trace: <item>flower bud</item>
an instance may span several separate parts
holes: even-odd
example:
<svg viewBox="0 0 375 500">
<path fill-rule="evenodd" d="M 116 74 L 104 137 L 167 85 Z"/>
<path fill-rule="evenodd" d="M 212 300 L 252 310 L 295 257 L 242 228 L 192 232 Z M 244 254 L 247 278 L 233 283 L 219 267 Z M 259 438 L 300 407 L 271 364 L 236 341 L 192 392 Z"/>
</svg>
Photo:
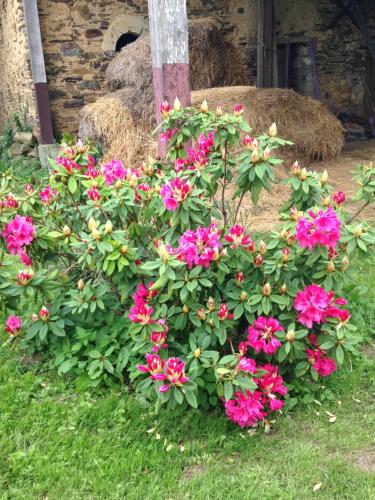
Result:
<svg viewBox="0 0 375 500">
<path fill-rule="evenodd" d="M 323 198 L 322 203 L 324 207 L 328 207 L 330 205 L 331 201 L 331 197 L 330 196 L 326 196 L 328 197 Z"/>
<path fill-rule="evenodd" d="M 223 111 L 221 106 L 217 106 L 216 110 L 216 114 L 217 116 L 221 116 L 223 115 Z"/>
<path fill-rule="evenodd" d="M 307 179 L 307 172 L 306 168 L 303 168 L 300 172 L 299 177 L 301 181 L 303 181 Z"/>
<path fill-rule="evenodd" d="M 242 283 L 244 281 L 245 277 L 243 272 L 242 271 L 235 273 L 235 279 L 238 284 Z"/>
<path fill-rule="evenodd" d="M 279 235 L 282 240 L 286 240 L 287 236 L 288 238 L 289 233 L 290 232 L 285 229 L 282 229 L 279 234 Z"/>
<path fill-rule="evenodd" d="M 291 330 L 286 333 L 286 340 L 291 343 L 294 341 L 295 337 L 295 332 L 292 330 Z"/>
<path fill-rule="evenodd" d="M 300 171 L 301 171 L 298 161 L 295 161 L 292 166 L 292 174 L 297 177 L 300 175 Z"/>
<path fill-rule="evenodd" d="M 215 302 L 213 298 L 211 297 L 209 297 L 209 298 L 206 305 L 208 310 L 211 312 L 215 309 Z"/>
<path fill-rule="evenodd" d="M 111 221 L 109 220 L 108 219 L 105 225 L 105 233 L 107 234 L 111 234 L 113 230 L 113 225 Z"/>
<path fill-rule="evenodd" d="M 197 312 L 197 316 L 199 320 L 205 321 L 207 316 L 206 317 L 206 313 L 204 309 L 202 308 L 200 308 Z"/>
<path fill-rule="evenodd" d="M 67 237 L 71 235 L 71 230 L 69 226 L 65 225 L 63 228 L 62 233 L 63 231 L 63 235 Z"/>
<path fill-rule="evenodd" d="M 92 229 L 97 227 L 98 223 L 96 222 L 94 218 L 90 217 L 89 221 L 88 222 L 88 226 L 89 230 L 93 230 Z"/>
<path fill-rule="evenodd" d="M 174 101 L 174 105 L 173 106 L 175 111 L 180 111 L 181 109 L 181 104 L 177 96 L 176 97 Z"/>
<path fill-rule="evenodd" d="M 272 288 L 270 284 L 268 283 L 266 283 L 263 287 L 262 292 L 264 296 L 270 296 L 272 291 Z"/>
<path fill-rule="evenodd" d="M 33 313 L 31 316 L 31 321 L 36 322 L 34 321 L 38 321 L 39 317 L 37 314 Z"/>
<path fill-rule="evenodd" d="M 117 180 L 115 183 L 115 185 L 114 185 L 116 190 L 120 190 L 122 188 L 122 184 L 123 185 L 121 180 Z"/>
<path fill-rule="evenodd" d="M 100 232 L 94 227 L 91 232 L 93 238 L 97 241 L 99 241 L 101 238 Z"/>
<path fill-rule="evenodd" d="M 78 283 L 77 284 L 78 289 L 82 291 L 85 287 L 85 284 L 83 279 L 79 279 Z"/>
<path fill-rule="evenodd" d="M 282 251 L 282 263 L 285 264 L 287 263 L 289 259 L 290 251 L 288 247 L 284 247 Z"/>
<path fill-rule="evenodd" d="M 43 305 L 39 311 L 39 317 L 44 321 L 46 321 L 48 319 L 49 315 L 49 311 L 47 307 Z"/>
<path fill-rule="evenodd" d="M 269 129 L 269 135 L 272 137 L 278 136 L 277 135 L 278 132 L 277 127 L 275 122 L 273 123 L 272 124 Z"/>
<path fill-rule="evenodd" d="M 329 273 L 331 273 L 335 272 L 335 265 L 333 261 L 331 260 L 330 260 L 327 265 L 326 271 Z"/>
<path fill-rule="evenodd" d="M 209 108 L 208 109 L 208 104 L 206 100 L 207 99 L 204 99 L 201 105 L 201 112 L 206 113 L 208 112 Z"/>
<path fill-rule="evenodd" d="M 246 302 L 247 301 L 249 297 L 248 298 L 248 293 L 244 291 L 242 291 L 240 295 L 240 299 L 242 302 Z"/>
<path fill-rule="evenodd" d="M 214 326 L 214 322 L 213 319 L 209 319 L 208 323 L 211 328 L 215 327 Z"/>
<path fill-rule="evenodd" d="M 280 292 L 281 294 L 285 294 L 287 291 L 287 285 L 284 283 L 280 288 Z"/>
<path fill-rule="evenodd" d="M 194 356 L 196 359 L 200 358 L 201 354 L 201 352 L 202 352 L 200 348 L 197 348 L 194 352 Z"/>
<path fill-rule="evenodd" d="M 267 147 L 266 147 L 263 152 L 262 157 L 263 160 L 266 161 L 270 159 L 271 155 L 271 150 Z"/>
<path fill-rule="evenodd" d="M 342 260 L 342 264 L 341 271 L 346 271 L 348 269 L 350 261 L 349 260 L 348 256 L 346 255 L 345 255 Z"/>
<path fill-rule="evenodd" d="M 262 239 L 259 243 L 259 252 L 261 255 L 265 255 L 267 251 L 267 247 L 265 242 Z"/>
<path fill-rule="evenodd" d="M 362 225 L 360 224 L 358 225 L 354 228 L 353 233 L 356 238 L 358 238 L 362 235 L 363 231 Z"/>
<path fill-rule="evenodd" d="M 254 256 L 253 260 L 254 266 L 258 268 L 262 267 L 264 261 L 264 257 L 260 254 L 258 254 Z"/>
<path fill-rule="evenodd" d="M 324 171 L 321 176 L 320 181 L 322 185 L 323 185 L 327 184 L 328 180 L 328 174 L 327 170 L 324 170 Z"/>
<path fill-rule="evenodd" d="M 184 303 L 182 310 L 183 308 L 183 313 L 185 314 L 189 313 L 189 309 L 190 310 L 188 306 L 185 304 Z"/>
<path fill-rule="evenodd" d="M 163 261 L 165 263 L 169 261 L 169 257 L 170 257 L 169 253 L 165 245 L 161 242 L 158 245 L 157 251 L 159 255 Z"/>
<path fill-rule="evenodd" d="M 335 193 L 333 197 L 334 202 L 336 206 L 338 206 L 345 202 L 346 197 L 344 192 L 340 191 L 336 193 Z"/>
<path fill-rule="evenodd" d="M 252 163 L 256 163 L 259 159 L 259 150 L 256 148 L 254 148 L 251 157 L 251 161 Z"/>
<path fill-rule="evenodd" d="M 128 252 L 129 248 L 127 245 L 123 245 L 121 248 L 120 252 L 123 256 L 124 255 Z"/>
</svg>

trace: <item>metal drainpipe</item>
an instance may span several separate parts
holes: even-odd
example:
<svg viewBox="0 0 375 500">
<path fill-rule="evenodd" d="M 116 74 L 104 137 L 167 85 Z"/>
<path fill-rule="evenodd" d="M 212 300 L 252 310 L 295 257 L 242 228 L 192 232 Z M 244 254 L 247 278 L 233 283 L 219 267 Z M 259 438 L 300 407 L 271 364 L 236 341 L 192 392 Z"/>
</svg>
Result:
<svg viewBox="0 0 375 500">
<path fill-rule="evenodd" d="M 37 0 L 23 0 L 23 4 L 25 17 L 28 40 L 31 66 L 36 99 L 37 109 L 40 131 L 40 140 L 41 144 L 54 144 L 54 139 L 50 107 L 45 69 L 43 50 L 41 36 L 37 4 Z"/>
</svg>

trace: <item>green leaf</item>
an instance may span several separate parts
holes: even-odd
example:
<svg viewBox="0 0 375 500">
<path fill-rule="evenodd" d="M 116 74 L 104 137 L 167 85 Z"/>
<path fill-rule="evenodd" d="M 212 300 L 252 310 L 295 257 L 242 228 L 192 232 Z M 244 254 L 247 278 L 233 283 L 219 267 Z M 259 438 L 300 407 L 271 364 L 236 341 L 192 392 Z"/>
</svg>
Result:
<svg viewBox="0 0 375 500">
<path fill-rule="evenodd" d="M 244 311 L 244 307 L 243 303 L 241 303 L 237 305 L 234 311 L 234 320 L 235 320 L 239 319 L 242 315 Z"/>
<path fill-rule="evenodd" d="M 69 178 L 68 183 L 68 189 L 73 195 L 76 192 L 77 188 L 77 183 L 75 178 L 72 174 Z"/>
<path fill-rule="evenodd" d="M 52 231 L 47 233 L 47 236 L 53 238 L 58 238 L 63 236 L 63 233 L 62 233 L 58 231 Z"/>
<path fill-rule="evenodd" d="M 161 277 L 157 279 L 150 289 L 151 290 L 155 290 L 163 288 L 168 281 L 168 276 L 164 275 L 161 276 Z"/>
<path fill-rule="evenodd" d="M 341 364 L 343 363 L 344 359 L 344 351 L 340 344 L 336 349 L 336 358 L 338 363 Z"/>
<path fill-rule="evenodd" d="M 226 401 L 230 400 L 234 392 L 234 389 L 232 383 L 228 381 L 224 385 L 224 396 Z"/>
<path fill-rule="evenodd" d="M 195 392 L 191 391 L 187 391 L 186 393 L 185 391 L 185 398 L 189 405 L 193 407 L 193 408 L 197 408 L 198 406 L 197 400 Z"/>
</svg>

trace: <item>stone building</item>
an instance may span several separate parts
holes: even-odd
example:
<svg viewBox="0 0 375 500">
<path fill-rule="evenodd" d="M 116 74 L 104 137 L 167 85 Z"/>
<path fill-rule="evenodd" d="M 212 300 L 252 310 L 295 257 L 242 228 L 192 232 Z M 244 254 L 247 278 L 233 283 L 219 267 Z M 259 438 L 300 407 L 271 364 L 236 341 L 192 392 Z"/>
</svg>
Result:
<svg viewBox="0 0 375 500">
<path fill-rule="evenodd" d="M 273 62 L 273 78 L 268 85 L 293 88 L 303 94 L 320 98 L 335 113 L 344 111 L 368 118 L 375 113 L 375 63 L 370 53 L 371 36 L 375 51 L 375 13 L 374 0 L 353 0 L 349 2 L 358 5 L 364 21 L 364 26 L 341 8 L 349 0 L 273 0 L 272 46 L 268 48 Z M 104 75 L 107 64 L 117 51 L 148 29 L 147 0 L 38 0 L 39 15 L 49 96 L 55 136 L 64 131 L 76 132 L 78 124 L 78 110 L 84 105 L 95 100 L 105 92 Z M 14 110 L 27 104 L 31 119 L 37 123 L 22 0 L 0 0 L 0 131 Z M 248 68 L 251 81 L 256 82 L 258 29 L 257 14 L 257 0 L 187 0 L 189 18 L 210 16 L 217 20 L 226 39 L 238 47 L 243 64 Z"/>
</svg>

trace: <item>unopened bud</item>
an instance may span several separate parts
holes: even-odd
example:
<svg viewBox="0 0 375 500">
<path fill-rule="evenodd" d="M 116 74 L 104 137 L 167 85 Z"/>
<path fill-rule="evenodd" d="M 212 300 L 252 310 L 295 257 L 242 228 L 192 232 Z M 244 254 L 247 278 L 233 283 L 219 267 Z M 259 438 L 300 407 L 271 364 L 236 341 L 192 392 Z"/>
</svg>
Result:
<svg viewBox="0 0 375 500">
<path fill-rule="evenodd" d="M 108 219 L 105 225 L 105 233 L 107 234 L 111 234 L 113 230 L 113 225 L 111 221 L 109 220 Z"/>
<path fill-rule="evenodd" d="M 206 305 L 207 305 L 207 309 L 212 312 L 213 310 L 214 312 L 215 306 L 215 302 L 213 298 L 211 297 L 209 297 L 209 298 Z"/>
<path fill-rule="evenodd" d="M 358 238 L 362 235 L 363 231 L 362 225 L 360 224 L 358 225 L 354 228 L 353 233 L 356 238 Z"/>
<path fill-rule="evenodd" d="M 206 317 L 206 313 L 204 309 L 202 308 L 200 308 L 197 312 L 197 316 L 200 320 L 205 321 L 207 316 Z"/>
<path fill-rule="evenodd" d="M 200 358 L 201 354 L 201 352 L 202 352 L 200 348 L 197 348 L 194 352 L 194 356 L 196 359 Z"/>
<path fill-rule="evenodd" d="M 242 271 L 235 273 L 235 279 L 238 284 L 242 283 L 244 280 L 245 279 L 244 274 Z"/>
<path fill-rule="evenodd" d="M 183 313 L 185 314 L 189 313 L 189 309 L 190 310 L 188 306 L 185 304 L 184 303 L 182 310 L 183 308 Z"/>
<path fill-rule="evenodd" d="M 266 147 L 263 152 L 262 159 L 265 161 L 269 160 L 271 156 L 271 150 L 267 147 Z"/>
<path fill-rule="evenodd" d="M 164 262 L 168 262 L 170 256 L 168 251 L 166 247 L 163 243 L 159 243 L 158 248 L 157 250 L 159 255 L 163 261 Z"/>
<path fill-rule="evenodd" d="M 214 322 L 213 319 L 209 319 L 208 323 L 211 328 L 215 327 L 214 326 Z"/>
<path fill-rule="evenodd" d="M 121 180 L 117 180 L 115 183 L 115 188 L 116 190 L 120 190 L 122 187 L 122 182 Z"/>
<path fill-rule="evenodd" d="M 321 176 L 320 181 L 322 185 L 323 185 L 327 184 L 328 180 L 328 174 L 327 170 L 324 170 L 324 171 Z"/>
<path fill-rule="evenodd" d="M 342 260 L 342 264 L 341 271 L 346 271 L 348 269 L 350 261 L 349 260 L 348 256 L 346 255 L 345 255 Z"/>
<path fill-rule="evenodd" d="M 296 160 L 292 166 L 292 172 L 294 176 L 299 176 L 300 172 L 301 168 L 300 170 L 299 162 L 297 161 Z"/>
<path fill-rule="evenodd" d="M 78 283 L 77 284 L 78 289 L 82 291 L 85 287 L 85 284 L 83 279 L 79 279 Z"/>
<path fill-rule="evenodd" d="M 267 247 L 265 242 L 262 239 L 259 243 L 259 252 L 261 255 L 265 255 L 267 251 Z"/>
<path fill-rule="evenodd" d="M 272 291 L 272 288 L 270 284 L 268 283 L 266 283 L 263 287 L 263 288 L 262 292 L 264 296 L 270 296 Z"/>
<path fill-rule="evenodd" d="M 279 234 L 279 235 L 282 240 L 286 240 L 287 236 L 288 238 L 289 233 L 290 232 L 285 229 L 282 229 Z"/>
<path fill-rule="evenodd" d="M 217 106 L 216 110 L 216 114 L 217 116 L 221 116 L 223 115 L 223 111 L 221 106 Z"/>
<path fill-rule="evenodd" d="M 207 103 L 206 99 L 204 99 L 201 105 L 201 108 L 200 108 L 203 113 L 207 113 L 209 109 L 208 107 L 208 103 Z"/>
<path fill-rule="evenodd" d="M 326 271 L 329 273 L 333 273 L 335 270 L 335 265 L 333 261 L 331 260 L 330 260 L 327 265 Z"/>
<path fill-rule="evenodd" d="M 302 181 L 306 180 L 307 176 L 307 172 L 306 168 L 303 168 L 300 172 L 299 177 L 301 181 Z"/>
<path fill-rule="evenodd" d="M 39 317 L 37 314 L 33 313 L 31 316 L 31 319 L 33 322 L 38 321 Z"/>
<path fill-rule="evenodd" d="M 330 205 L 331 201 L 331 197 L 330 196 L 326 196 L 328 197 L 323 198 L 322 202 L 323 206 L 328 207 Z"/>
<path fill-rule="evenodd" d="M 272 137 L 278 136 L 277 135 L 278 132 L 277 127 L 275 122 L 273 123 L 272 124 L 269 129 L 269 135 Z"/>
<path fill-rule="evenodd" d="M 295 337 L 295 332 L 292 330 L 291 330 L 286 333 L 286 340 L 291 343 L 292 342 L 294 341 Z"/>
<path fill-rule="evenodd" d="M 123 245 L 121 248 L 120 252 L 123 256 L 124 255 L 128 252 L 129 248 L 127 245 Z"/>
<path fill-rule="evenodd" d="M 97 241 L 99 241 L 101 238 L 100 232 L 94 227 L 91 232 L 93 238 Z"/>
<path fill-rule="evenodd" d="M 70 230 L 69 226 L 65 225 L 63 228 L 62 233 L 63 231 L 64 236 L 70 236 L 71 234 L 71 228 Z"/>
<path fill-rule="evenodd" d="M 88 222 L 88 226 L 89 230 L 91 230 L 97 227 L 98 223 L 96 222 L 94 218 L 90 217 L 89 221 Z"/>
<path fill-rule="evenodd" d="M 285 294 L 287 291 L 287 285 L 284 283 L 280 288 L 280 292 L 281 294 Z"/>
<path fill-rule="evenodd" d="M 255 148 L 252 153 L 251 157 L 251 161 L 252 163 L 256 163 L 259 159 L 259 150 L 256 148 Z"/>
<path fill-rule="evenodd" d="M 175 111 L 180 111 L 181 109 L 181 104 L 177 96 L 176 97 L 174 101 L 174 105 L 173 106 Z"/>
<path fill-rule="evenodd" d="M 49 315 L 49 311 L 47 307 L 43 305 L 39 311 L 39 317 L 44 321 L 46 321 L 48 319 Z"/>
<path fill-rule="evenodd" d="M 240 299 L 242 302 L 246 302 L 248 299 L 248 293 L 244 291 L 242 291 L 240 295 Z"/>
</svg>

